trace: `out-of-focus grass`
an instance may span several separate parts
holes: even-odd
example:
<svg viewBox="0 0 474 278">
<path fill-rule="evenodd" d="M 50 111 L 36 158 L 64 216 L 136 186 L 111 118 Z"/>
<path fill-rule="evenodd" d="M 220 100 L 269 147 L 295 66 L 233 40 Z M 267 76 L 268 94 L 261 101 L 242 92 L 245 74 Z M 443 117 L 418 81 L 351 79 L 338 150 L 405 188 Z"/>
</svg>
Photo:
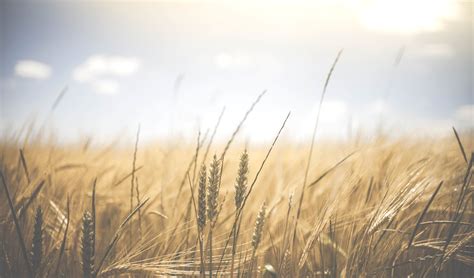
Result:
<svg viewBox="0 0 474 278">
<path fill-rule="evenodd" d="M 382 139 L 342 143 L 318 142 L 309 171 L 308 185 L 350 153 L 355 153 L 306 190 L 294 243 L 292 235 L 309 146 L 281 141 L 277 143 L 258 179 L 241 215 L 239 235 L 236 245 L 234 276 L 297 277 L 421 276 L 470 277 L 474 264 L 474 198 L 469 161 L 471 154 L 467 153 L 468 163 L 464 160 L 454 135 L 450 138 L 428 139 Z M 128 274 L 140 276 L 165 275 L 199 275 L 201 269 L 209 277 L 208 222 L 202 232 L 198 232 L 194 207 L 198 200 L 192 200 L 191 187 L 194 191 L 194 198 L 198 198 L 197 185 L 200 166 L 204 162 L 208 167 L 215 152 L 219 156 L 225 145 L 212 145 L 208 157 L 203 161 L 204 146 L 200 150 L 194 164 L 195 145 L 182 143 L 139 144 L 134 172 L 131 176 L 134 148 L 90 147 L 87 143 L 62 146 L 34 141 L 25 144 L 9 141 L 0 143 L 1 156 L 0 165 L 10 192 L 27 249 L 31 251 L 36 207 L 41 207 L 43 214 L 43 254 L 38 276 L 55 276 L 66 224 L 66 198 L 70 196 L 70 214 L 66 242 L 58 272 L 66 277 L 79 277 L 83 275 L 81 242 L 84 211 L 91 211 L 92 185 L 96 178 L 95 211 L 96 215 L 94 260 L 97 266 L 120 224 L 138 203 L 148 198 L 148 202 L 127 223 L 101 269 L 99 275 Z M 230 238 L 235 215 L 234 188 L 240 158 L 245 146 L 237 144 L 231 147 L 225 157 L 218 199 L 219 214 L 213 229 L 212 256 L 212 276 L 230 276 L 232 244 Z M 27 276 L 27 271 L 3 187 L 0 196 L 0 274 L 5 277 Z M 267 147 L 249 147 L 249 187 L 265 155 Z M 253 257 L 252 236 L 258 211 L 265 201 L 266 214 L 260 243 Z M 473 149 L 473 138 L 460 134 L 466 153 Z M 444 182 L 428 207 L 429 202 L 440 182 Z M 203 265 L 200 256 L 199 238 L 203 246 Z"/>
</svg>

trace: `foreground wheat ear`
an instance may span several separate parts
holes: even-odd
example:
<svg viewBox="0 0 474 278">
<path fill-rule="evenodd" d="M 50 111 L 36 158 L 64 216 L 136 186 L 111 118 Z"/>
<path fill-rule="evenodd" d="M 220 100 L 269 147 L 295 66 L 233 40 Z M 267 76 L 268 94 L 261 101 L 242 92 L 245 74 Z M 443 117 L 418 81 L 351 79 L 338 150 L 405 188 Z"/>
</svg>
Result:
<svg viewBox="0 0 474 278">
<path fill-rule="evenodd" d="M 235 195 L 234 199 L 235 205 L 235 222 L 237 223 L 237 227 L 232 231 L 232 251 L 231 266 L 230 271 L 231 277 L 234 277 L 235 261 L 235 255 L 237 251 L 237 247 L 241 221 L 241 216 L 239 215 L 239 211 L 242 207 L 243 202 L 247 192 L 247 188 L 249 168 L 249 160 L 247 150 L 245 150 L 240 159 L 239 166 L 234 188 L 235 188 Z"/>
<path fill-rule="evenodd" d="M 210 226 L 213 226 L 217 217 L 218 205 L 219 182 L 220 176 L 220 163 L 215 154 L 213 160 L 210 166 L 209 173 L 209 177 L 207 195 L 207 214 Z"/>
<path fill-rule="evenodd" d="M 206 189 L 207 191 L 206 185 L 206 181 L 207 177 L 206 173 L 206 166 L 203 164 L 201 167 L 199 176 L 198 199 L 198 223 L 199 231 L 202 232 L 205 226 L 206 222 Z"/>
<path fill-rule="evenodd" d="M 235 185 L 235 203 L 236 211 L 238 211 L 241 207 L 246 194 L 247 189 L 249 166 L 248 167 L 249 162 L 248 155 L 247 151 L 245 150 L 240 159 L 239 167 Z"/>
<path fill-rule="evenodd" d="M 34 277 L 40 276 L 40 269 L 42 261 L 43 253 L 43 215 L 41 207 L 38 207 L 36 211 L 34 227 L 32 244 L 31 257 L 32 269 Z"/>
<path fill-rule="evenodd" d="M 256 219 L 253 236 L 252 237 L 252 245 L 254 249 L 255 253 L 261 241 L 262 237 L 263 228 L 265 220 L 266 212 L 266 205 L 267 204 L 263 203 L 260 209 Z"/>
<path fill-rule="evenodd" d="M 261 206 L 259 211 L 257 215 L 254 227 L 254 231 L 252 237 L 252 245 L 253 249 L 252 254 L 250 265 L 250 269 L 249 271 L 251 274 L 254 273 L 254 264 L 256 263 L 258 264 L 256 256 L 258 247 L 262 239 L 262 236 L 265 219 L 266 213 L 266 205 L 264 202 Z"/>
<path fill-rule="evenodd" d="M 217 221 L 218 209 L 218 200 L 220 180 L 220 161 L 218 160 L 216 155 L 214 155 L 213 160 L 210 166 L 209 173 L 209 177 L 207 195 L 207 214 L 209 225 L 208 241 L 209 249 L 209 277 L 213 277 L 213 230 L 215 225 Z"/>
<path fill-rule="evenodd" d="M 82 262 L 83 278 L 91 278 L 95 276 L 94 269 L 94 246 L 93 241 L 94 235 L 93 222 L 91 214 L 87 211 L 83 214 L 82 223 L 82 239 L 81 243 L 82 257 Z"/>
</svg>

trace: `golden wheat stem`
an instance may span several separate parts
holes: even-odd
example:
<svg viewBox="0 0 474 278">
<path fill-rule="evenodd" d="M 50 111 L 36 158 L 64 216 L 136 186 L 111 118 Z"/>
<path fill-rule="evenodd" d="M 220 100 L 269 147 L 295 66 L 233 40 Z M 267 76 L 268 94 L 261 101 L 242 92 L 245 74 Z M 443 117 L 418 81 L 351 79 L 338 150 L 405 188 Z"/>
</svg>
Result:
<svg viewBox="0 0 474 278">
<path fill-rule="evenodd" d="M 236 211 L 237 217 L 234 218 L 234 222 L 232 226 L 231 230 L 227 238 L 220 261 L 222 262 L 225 253 L 227 249 L 227 247 L 238 224 L 238 220 L 241 216 L 247 200 L 249 197 L 252 190 L 258 179 L 260 174 L 264 167 L 268 158 L 277 142 L 280 135 L 285 126 L 287 121 L 292 113 L 289 111 L 281 126 L 275 137 L 260 166 L 243 200 L 239 210 Z"/>
<path fill-rule="evenodd" d="M 143 238 L 142 237 L 142 218 L 141 209 L 139 209 L 138 212 L 138 225 L 139 239 Z M 137 204 L 139 204 L 141 203 L 140 196 L 139 184 L 138 177 L 135 177 L 135 182 L 136 196 Z"/>
<path fill-rule="evenodd" d="M 28 183 L 29 185 L 31 181 L 30 176 L 30 175 L 26 160 L 23 149 L 20 148 L 20 155 L 23 168 L 24 168 L 25 174 Z"/>
<path fill-rule="evenodd" d="M 292 244 L 292 250 L 294 247 L 296 237 L 298 222 L 301 214 L 301 210 L 305 192 L 306 185 L 314 149 L 316 135 L 319 123 L 320 114 L 322 106 L 328 85 L 333 72 L 338 61 L 341 55 L 343 50 L 341 49 L 338 53 L 329 71 L 324 85 L 319 104 L 315 124 L 312 135 L 311 143 L 306 166 L 302 187 L 300 195 L 299 200 L 295 222 L 293 233 Z"/>
<path fill-rule="evenodd" d="M 2 182 L 6 195 L 9 207 L 14 221 L 15 227 L 16 232 L 19 240 L 22 253 L 27 269 L 28 275 L 31 277 L 33 274 L 33 272 L 28 258 L 26 246 L 22 234 L 16 213 L 6 182 L 6 180 L 2 171 L 0 171 L 0 175 Z"/>
<path fill-rule="evenodd" d="M 136 138 L 134 149 L 132 165 L 131 185 L 130 188 L 130 214 L 132 213 L 134 206 L 134 201 L 133 203 L 134 195 L 135 180 L 136 164 L 137 156 L 139 139 L 140 133 L 140 124 L 137 129 Z M 133 228 L 131 224 L 129 231 L 129 246 L 133 245 L 132 244 L 133 234 Z"/>
</svg>

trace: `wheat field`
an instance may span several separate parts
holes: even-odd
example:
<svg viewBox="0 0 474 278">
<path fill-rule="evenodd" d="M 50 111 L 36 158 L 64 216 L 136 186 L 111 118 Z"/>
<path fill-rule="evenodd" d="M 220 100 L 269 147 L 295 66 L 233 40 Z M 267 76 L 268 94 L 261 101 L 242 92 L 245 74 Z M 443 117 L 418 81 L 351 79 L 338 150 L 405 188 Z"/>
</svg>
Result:
<svg viewBox="0 0 474 278">
<path fill-rule="evenodd" d="M 474 278 L 474 174 L 473 11 L 472 1 L 430 0 L 400 1 L 378 0 L 350 1 L 262 0 L 254 1 L 188 0 L 120 1 L 0 1 L 0 278 L 99 277 L 299 278 L 418 277 Z"/>
<path fill-rule="evenodd" d="M 91 145 L 89 141 L 73 144 L 55 144 L 54 140 L 9 138 L 1 143 L 2 202 L 0 206 L 1 224 L 0 274 L 4 277 L 141 277 L 164 276 L 251 277 L 472 277 L 474 262 L 474 199 L 472 181 L 472 157 L 473 139 L 468 132 L 456 133 L 446 138 L 390 138 L 381 135 L 373 139 L 355 139 L 344 142 L 317 141 L 310 152 L 310 144 L 297 144 L 277 136 L 273 144 L 253 146 L 232 139 L 226 144 L 212 141 L 211 136 L 200 135 L 195 142 L 171 141 L 140 144 L 138 134 L 135 146 Z"/>
</svg>

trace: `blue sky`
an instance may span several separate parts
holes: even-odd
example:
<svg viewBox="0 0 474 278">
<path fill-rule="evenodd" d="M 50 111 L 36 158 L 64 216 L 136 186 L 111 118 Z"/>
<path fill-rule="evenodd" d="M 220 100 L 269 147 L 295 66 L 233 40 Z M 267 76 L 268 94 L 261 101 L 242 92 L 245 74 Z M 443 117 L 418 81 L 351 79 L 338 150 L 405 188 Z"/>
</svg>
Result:
<svg viewBox="0 0 474 278">
<path fill-rule="evenodd" d="M 60 140 L 73 140 L 87 136 L 103 139 L 133 136 L 139 123 L 142 127 L 142 136 L 148 139 L 178 135 L 195 137 L 198 129 L 204 131 L 213 126 L 222 108 L 227 107 L 218 138 L 224 138 L 231 132 L 253 100 L 264 89 L 269 90 L 245 126 L 242 137 L 257 141 L 270 141 L 288 110 L 293 112 L 285 135 L 298 140 L 306 138 L 311 132 L 324 79 L 339 49 L 345 49 L 336 68 L 323 105 L 320 136 L 348 137 L 350 127 L 355 130 L 361 128 L 369 134 L 380 123 L 392 133 L 440 134 L 450 132 L 450 126 L 465 128 L 473 126 L 474 105 L 472 85 L 472 3 L 451 1 L 347 1 L 241 1 L 162 1 L 117 3 L 109 1 L 2 1 L 0 5 L 0 60 L 1 127 L 4 133 L 19 129 L 30 120 L 54 130 Z M 59 93 L 66 85 L 68 90 L 55 110 L 51 112 L 51 107 Z"/>
</svg>

